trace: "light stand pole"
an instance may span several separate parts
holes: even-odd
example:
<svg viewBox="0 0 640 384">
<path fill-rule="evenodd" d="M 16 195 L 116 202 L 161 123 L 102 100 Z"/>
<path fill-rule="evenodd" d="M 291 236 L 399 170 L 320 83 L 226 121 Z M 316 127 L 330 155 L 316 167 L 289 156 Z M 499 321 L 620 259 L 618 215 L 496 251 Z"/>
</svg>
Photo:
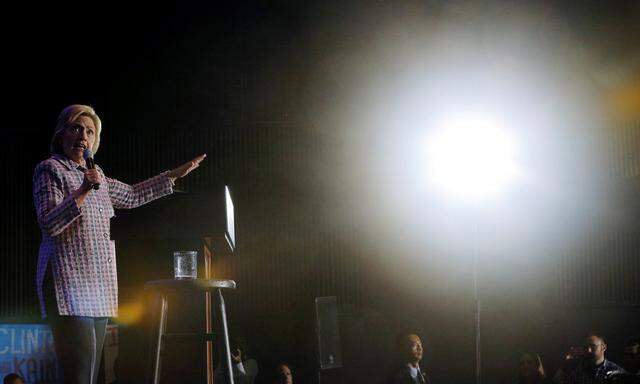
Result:
<svg viewBox="0 0 640 384">
<path fill-rule="evenodd" d="M 473 226 L 473 251 L 473 279 L 474 301 L 475 306 L 474 310 L 475 344 L 475 384 L 481 384 L 482 361 L 481 346 L 481 305 L 479 289 L 478 259 L 479 249 L 478 243 L 479 241 L 478 225 L 476 221 Z"/>
<path fill-rule="evenodd" d="M 475 116 L 471 114 L 442 122 L 442 129 L 432 134 L 427 147 L 427 158 L 430 175 L 434 184 L 452 192 L 458 197 L 469 197 L 475 202 L 471 205 L 474 217 L 471 221 L 472 231 L 470 242 L 473 254 L 474 324 L 475 342 L 475 384 L 481 384 L 482 378 L 481 311 L 480 282 L 480 261 L 481 251 L 485 248 L 483 240 L 480 235 L 484 206 L 480 201 L 497 192 L 500 187 L 519 173 L 518 167 L 512 156 L 513 152 L 512 143 L 499 121 L 482 115 Z"/>
</svg>

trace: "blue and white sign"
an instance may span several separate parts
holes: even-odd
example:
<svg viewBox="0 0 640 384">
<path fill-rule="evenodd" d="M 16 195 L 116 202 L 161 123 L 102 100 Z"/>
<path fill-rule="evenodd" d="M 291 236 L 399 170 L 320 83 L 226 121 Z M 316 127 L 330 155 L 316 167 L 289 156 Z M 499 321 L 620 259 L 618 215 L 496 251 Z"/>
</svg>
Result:
<svg viewBox="0 0 640 384">
<path fill-rule="evenodd" d="M 16 373 L 24 378 L 27 383 L 34 384 L 57 383 L 56 360 L 52 333 L 48 325 L 40 324 L 0 324 L 0 379 L 10 373 Z"/>
</svg>

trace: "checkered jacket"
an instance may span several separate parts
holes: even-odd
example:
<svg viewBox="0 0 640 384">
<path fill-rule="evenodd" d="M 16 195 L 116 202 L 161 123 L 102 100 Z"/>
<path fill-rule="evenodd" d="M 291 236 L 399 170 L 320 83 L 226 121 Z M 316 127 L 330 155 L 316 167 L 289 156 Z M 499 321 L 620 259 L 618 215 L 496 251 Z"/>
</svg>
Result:
<svg viewBox="0 0 640 384">
<path fill-rule="evenodd" d="M 37 267 L 36 285 L 43 317 L 47 317 L 44 304 L 43 285 L 48 264 L 52 269 L 59 315 L 102 317 L 116 317 L 118 308 L 118 290 L 114 241 L 110 240 L 110 218 L 114 216 L 114 209 L 128 209 L 136 207 L 173 192 L 171 180 L 164 173 L 132 186 L 104 176 L 103 170 L 97 167 L 106 182 L 97 190 L 91 190 L 80 207 L 70 194 L 82 184 L 85 168 L 62 155 L 55 155 L 38 164 L 34 172 L 33 185 L 33 196 L 42 237 Z"/>
</svg>

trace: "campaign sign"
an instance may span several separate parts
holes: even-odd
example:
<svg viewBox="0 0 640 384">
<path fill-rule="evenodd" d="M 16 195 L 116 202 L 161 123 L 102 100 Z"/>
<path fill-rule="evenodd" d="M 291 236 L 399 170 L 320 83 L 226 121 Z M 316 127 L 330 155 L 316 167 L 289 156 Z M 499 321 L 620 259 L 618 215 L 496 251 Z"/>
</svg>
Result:
<svg viewBox="0 0 640 384">
<path fill-rule="evenodd" d="M 57 383 L 56 361 L 52 334 L 49 326 L 42 324 L 0 324 L 0 379 L 10 373 L 16 373 L 21 376 L 30 384 L 42 384 Z"/>
</svg>

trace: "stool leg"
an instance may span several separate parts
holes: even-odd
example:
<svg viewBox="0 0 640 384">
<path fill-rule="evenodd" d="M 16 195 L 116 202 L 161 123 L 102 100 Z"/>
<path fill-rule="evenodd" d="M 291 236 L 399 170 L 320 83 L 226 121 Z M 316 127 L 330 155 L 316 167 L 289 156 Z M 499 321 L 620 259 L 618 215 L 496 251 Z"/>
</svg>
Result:
<svg viewBox="0 0 640 384">
<path fill-rule="evenodd" d="M 168 302 L 166 294 L 161 294 L 161 307 L 159 323 L 158 330 L 158 335 L 156 345 L 155 358 L 153 376 L 153 384 L 158 384 L 160 380 L 161 364 L 161 357 L 162 343 L 163 339 L 166 329 L 166 321 L 168 309 Z"/>
<path fill-rule="evenodd" d="M 228 375 L 229 380 L 228 381 L 229 384 L 235 384 L 234 381 L 232 363 L 231 358 L 229 337 L 227 320 L 225 303 L 220 289 L 217 290 L 220 308 L 220 312 L 222 320 L 223 331 L 223 335 L 225 346 L 225 353 L 227 365 Z"/>
</svg>

